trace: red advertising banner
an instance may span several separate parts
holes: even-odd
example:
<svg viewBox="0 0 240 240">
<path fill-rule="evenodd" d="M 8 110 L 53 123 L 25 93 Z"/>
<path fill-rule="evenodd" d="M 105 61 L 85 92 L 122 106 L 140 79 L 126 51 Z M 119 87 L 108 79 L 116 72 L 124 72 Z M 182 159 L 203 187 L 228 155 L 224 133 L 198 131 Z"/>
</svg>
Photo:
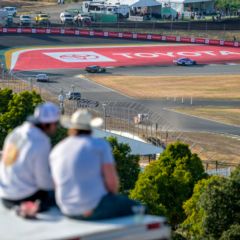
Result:
<svg viewBox="0 0 240 240">
<path fill-rule="evenodd" d="M 60 34 L 61 32 L 62 31 L 58 28 L 51 28 L 51 29 L 50 33 L 55 34 Z"/>
<path fill-rule="evenodd" d="M 209 42 L 210 45 L 220 45 L 220 40 L 210 39 Z"/>
<path fill-rule="evenodd" d="M 189 43 L 191 43 L 191 38 L 189 37 L 180 37 L 180 42 Z"/>
<path fill-rule="evenodd" d="M 232 41 L 224 41 L 224 46 L 232 46 L 230 47 L 234 46 L 234 42 Z"/>
<path fill-rule="evenodd" d="M 195 38 L 195 43 L 204 44 L 205 42 L 205 38 Z"/>
<path fill-rule="evenodd" d="M 32 33 L 32 28 L 22 28 L 22 33 Z"/>
<path fill-rule="evenodd" d="M 157 40 L 161 41 L 162 40 L 162 36 L 157 34 L 152 34 L 151 37 L 152 40 Z"/>
<path fill-rule="evenodd" d="M 89 36 L 90 32 L 89 30 L 80 30 L 80 35 L 87 36 Z"/>
<path fill-rule="evenodd" d="M 104 32 L 100 31 L 94 31 L 94 36 L 104 36 Z"/>
<path fill-rule="evenodd" d="M 75 34 L 75 30 L 73 29 L 65 29 L 65 34 L 74 35 Z"/>
<path fill-rule="evenodd" d="M 118 37 L 118 32 L 108 32 L 108 36 L 111 37 Z"/>
<path fill-rule="evenodd" d="M 171 41 L 176 42 L 176 38 L 178 37 L 175 36 L 166 36 L 166 41 Z"/>
<path fill-rule="evenodd" d="M 80 29 L 82 30 L 75 29 L 53 28 L 5 28 L 1 27 L 0 29 L 0 33 L 18 33 L 47 34 L 60 34 L 88 36 L 107 37 L 115 38 L 138 39 L 158 41 L 180 42 L 185 43 L 191 43 L 215 45 L 234 47 L 240 47 L 240 43 L 231 41 L 224 41 L 215 39 L 195 38 L 187 37 L 167 36 L 163 36 L 159 34 L 147 34 L 139 33 L 123 32 L 91 31 L 87 29 Z"/>
<path fill-rule="evenodd" d="M 42 34 L 46 33 L 46 29 L 44 28 L 37 28 L 36 31 L 36 33 L 41 34 Z"/>
<path fill-rule="evenodd" d="M 148 34 L 143 34 L 137 33 L 137 39 L 145 39 L 143 40 L 147 39 Z"/>
<path fill-rule="evenodd" d="M 124 32 L 123 34 L 123 38 L 133 38 L 133 33 Z"/>
</svg>

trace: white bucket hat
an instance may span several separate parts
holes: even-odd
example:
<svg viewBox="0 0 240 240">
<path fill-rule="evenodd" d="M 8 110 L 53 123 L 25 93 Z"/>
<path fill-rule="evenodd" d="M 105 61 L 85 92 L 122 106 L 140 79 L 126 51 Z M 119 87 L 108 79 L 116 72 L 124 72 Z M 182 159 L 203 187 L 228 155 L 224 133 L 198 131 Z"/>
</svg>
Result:
<svg viewBox="0 0 240 240">
<path fill-rule="evenodd" d="M 87 130 L 92 130 L 93 127 L 98 127 L 102 126 L 103 122 L 103 119 L 101 118 L 92 118 L 92 115 L 86 110 L 82 110 L 80 109 L 78 110 L 71 115 L 73 116 L 62 116 L 60 120 L 61 123 L 63 127 L 70 129 Z"/>
<path fill-rule="evenodd" d="M 36 107 L 33 115 L 28 118 L 27 120 L 35 124 L 42 123 L 51 123 L 58 122 L 60 118 L 60 112 L 59 107 L 55 104 L 50 102 L 46 102 L 46 103 L 41 104 Z"/>
</svg>

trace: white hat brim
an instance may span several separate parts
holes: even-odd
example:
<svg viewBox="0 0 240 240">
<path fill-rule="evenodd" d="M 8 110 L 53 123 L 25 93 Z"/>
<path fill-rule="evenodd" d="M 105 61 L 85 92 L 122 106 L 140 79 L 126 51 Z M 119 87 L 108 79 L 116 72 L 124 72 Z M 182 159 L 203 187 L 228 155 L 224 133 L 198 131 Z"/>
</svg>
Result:
<svg viewBox="0 0 240 240">
<path fill-rule="evenodd" d="M 60 118 L 60 122 L 63 127 L 69 129 L 87 130 L 91 130 L 93 128 L 97 128 L 102 126 L 103 124 L 103 119 L 101 118 L 95 118 L 90 121 L 90 123 L 82 124 L 73 123 L 70 116 L 63 116 Z"/>
</svg>

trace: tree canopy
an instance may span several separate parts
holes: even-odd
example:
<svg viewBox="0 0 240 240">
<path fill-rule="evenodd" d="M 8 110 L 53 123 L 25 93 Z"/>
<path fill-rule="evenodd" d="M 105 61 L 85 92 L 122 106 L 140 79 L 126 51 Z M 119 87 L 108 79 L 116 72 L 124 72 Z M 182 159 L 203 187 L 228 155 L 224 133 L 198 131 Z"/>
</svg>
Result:
<svg viewBox="0 0 240 240">
<path fill-rule="evenodd" d="M 240 218 L 240 166 L 233 173 L 230 178 L 218 177 L 212 177 L 206 180 L 202 180 L 195 186 L 193 195 L 184 205 L 184 209 L 187 217 L 181 226 L 183 232 L 186 237 L 190 239 L 192 238 L 197 240 L 204 239 L 208 239 L 215 240 L 222 239 L 226 240 L 235 239 L 233 236 L 237 236 L 236 233 L 239 228 Z M 231 236 L 233 238 L 228 237 L 226 236 Z"/>
<path fill-rule="evenodd" d="M 139 160 L 139 156 L 133 155 L 131 155 L 131 149 L 129 145 L 123 143 L 119 143 L 115 137 L 108 137 L 107 140 L 110 144 L 112 148 L 113 155 L 116 162 L 117 171 L 119 175 L 120 183 L 120 192 L 125 194 L 129 194 L 129 190 L 133 189 L 138 178 L 139 173 L 140 171 Z"/>
<path fill-rule="evenodd" d="M 141 173 L 135 187 L 131 192 L 131 197 L 141 201 L 146 204 L 151 214 L 167 216 L 171 224 L 174 228 L 185 219 L 185 215 L 182 206 L 183 202 L 184 202 L 191 197 L 193 190 L 194 184 L 205 176 L 204 169 L 200 159 L 196 154 L 192 154 L 187 144 L 177 143 L 169 145 L 164 152 L 160 155 L 159 159 L 149 164 L 145 169 L 143 173 Z"/>
<path fill-rule="evenodd" d="M 4 140 L 8 133 L 13 130 L 16 126 L 20 125 L 27 117 L 33 113 L 34 109 L 38 104 L 42 102 L 40 95 L 33 91 L 33 92 L 26 91 L 18 93 L 13 93 L 12 90 L 8 89 L 2 89 L 4 90 L 0 90 L 0 149 L 2 148 Z"/>
<path fill-rule="evenodd" d="M 236 10 L 240 8 L 240 1 L 238 0 L 216 0 L 215 3 L 216 8 L 224 10 Z"/>
</svg>

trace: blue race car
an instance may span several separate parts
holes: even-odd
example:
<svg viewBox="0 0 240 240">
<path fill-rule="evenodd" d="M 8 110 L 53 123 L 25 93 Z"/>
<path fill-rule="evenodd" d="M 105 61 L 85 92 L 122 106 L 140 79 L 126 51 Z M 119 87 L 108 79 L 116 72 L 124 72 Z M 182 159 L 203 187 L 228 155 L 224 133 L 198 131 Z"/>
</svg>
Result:
<svg viewBox="0 0 240 240">
<path fill-rule="evenodd" d="M 179 59 L 172 61 L 175 63 L 180 66 L 190 66 L 198 64 L 197 63 L 197 62 L 191 59 L 187 58 L 179 58 Z"/>
</svg>

